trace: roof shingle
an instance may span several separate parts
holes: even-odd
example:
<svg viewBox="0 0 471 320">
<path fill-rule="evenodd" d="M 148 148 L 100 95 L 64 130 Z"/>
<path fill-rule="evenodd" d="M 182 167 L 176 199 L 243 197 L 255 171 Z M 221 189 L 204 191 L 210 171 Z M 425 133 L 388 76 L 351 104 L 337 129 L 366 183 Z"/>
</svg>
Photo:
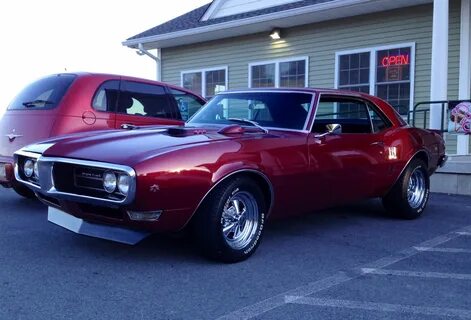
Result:
<svg viewBox="0 0 471 320">
<path fill-rule="evenodd" d="M 131 40 L 166 34 L 169 33 L 191 29 L 231 21 L 274 13 L 303 7 L 313 5 L 329 2 L 334 0 L 303 0 L 295 2 L 248 12 L 246 12 L 239 14 L 201 21 L 201 19 L 211 4 L 210 3 L 162 24 L 127 39 L 127 40 Z"/>
</svg>

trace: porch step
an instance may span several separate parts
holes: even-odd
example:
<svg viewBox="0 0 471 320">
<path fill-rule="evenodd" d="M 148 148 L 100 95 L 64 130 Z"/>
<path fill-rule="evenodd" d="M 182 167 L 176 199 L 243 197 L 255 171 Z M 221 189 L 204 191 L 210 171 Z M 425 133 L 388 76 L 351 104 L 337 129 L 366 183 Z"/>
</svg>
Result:
<svg viewBox="0 0 471 320">
<path fill-rule="evenodd" d="M 433 192 L 460 195 L 471 195 L 471 156 L 467 155 L 468 156 L 450 156 L 444 167 L 438 169 L 436 173 L 431 178 L 431 191 Z"/>
</svg>

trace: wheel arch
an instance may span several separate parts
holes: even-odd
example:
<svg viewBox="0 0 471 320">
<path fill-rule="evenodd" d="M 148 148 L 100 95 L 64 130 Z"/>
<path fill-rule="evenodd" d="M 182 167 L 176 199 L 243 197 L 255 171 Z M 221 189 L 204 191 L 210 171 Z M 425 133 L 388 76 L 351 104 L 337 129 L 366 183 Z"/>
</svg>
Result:
<svg viewBox="0 0 471 320">
<path fill-rule="evenodd" d="M 402 169 L 399 174 L 394 181 L 394 182 L 391 187 L 387 190 L 386 194 L 388 194 L 393 188 L 402 176 L 409 165 L 414 159 L 418 159 L 425 162 L 427 170 L 429 175 L 430 175 L 429 159 L 429 156 L 426 150 L 422 149 L 418 151 L 417 151 L 411 156 Z"/>
<path fill-rule="evenodd" d="M 410 162 L 414 159 L 419 159 L 423 161 L 424 161 L 429 172 L 430 168 L 429 163 L 430 162 L 430 158 L 428 154 L 425 150 L 420 150 L 414 154 L 408 162 L 406 166 L 403 170 L 405 169 Z"/>
<path fill-rule="evenodd" d="M 255 181 L 260 186 L 264 196 L 268 208 L 267 215 L 268 217 L 272 211 L 272 207 L 274 203 L 274 197 L 275 197 L 273 185 L 269 179 L 265 174 L 260 171 L 253 169 L 240 169 L 225 175 L 213 184 L 211 187 L 202 198 L 196 207 L 190 218 L 187 224 L 191 221 L 213 190 L 214 190 L 223 182 L 229 179 L 233 179 L 240 176 L 246 176 Z"/>
</svg>

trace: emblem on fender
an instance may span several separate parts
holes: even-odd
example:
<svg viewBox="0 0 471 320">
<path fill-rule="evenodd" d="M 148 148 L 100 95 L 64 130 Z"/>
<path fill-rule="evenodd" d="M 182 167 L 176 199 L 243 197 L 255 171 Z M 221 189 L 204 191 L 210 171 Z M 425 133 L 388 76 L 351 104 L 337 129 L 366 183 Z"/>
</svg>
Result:
<svg viewBox="0 0 471 320">
<path fill-rule="evenodd" d="M 12 142 L 17 138 L 21 137 L 24 135 L 15 134 L 15 131 L 17 130 L 13 129 L 12 131 L 13 132 L 4 136 L 8 137 L 9 141 Z"/>
<path fill-rule="evenodd" d="M 160 191 L 160 189 L 159 185 L 155 184 L 151 186 L 150 187 L 150 191 L 154 193 L 158 191 Z"/>
</svg>

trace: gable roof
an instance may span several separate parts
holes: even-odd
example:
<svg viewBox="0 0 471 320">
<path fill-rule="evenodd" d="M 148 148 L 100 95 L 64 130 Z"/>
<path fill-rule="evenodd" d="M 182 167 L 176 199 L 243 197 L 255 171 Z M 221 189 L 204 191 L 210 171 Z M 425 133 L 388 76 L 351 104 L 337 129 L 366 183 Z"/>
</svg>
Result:
<svg viewBox="0 0 471 320">
<path fill-rule="evenodd" d="M 204 20 L 202 18 L 214 1 L 169 21 L 131 37 L 122 44 L 134 49 L 142 44 L 145 49 L 164 48 L 245 35 L 260 32 L 267 32 L 275 27 L 282 28 L 287 28 L 300 25 L 381 11 L 429 3 L 433 0 L 347 0 L 302 0 L 285 4 L 223 17 Z"/>
<path fill-rule="evenodd" d="M 281 5 L 262 9 L 223 17 L 206 20 L 202 20 L 203 16 L 213 3 L 209 3 L 203 6 L 178 17 L 155 27 L 127 39 L 130 40 L 142 38 L 195 28 L 211 25 L 253 17 L 304 7 L 322 3 L 331 2 L 336 0 L 305 0 Z"/>
</svg>

